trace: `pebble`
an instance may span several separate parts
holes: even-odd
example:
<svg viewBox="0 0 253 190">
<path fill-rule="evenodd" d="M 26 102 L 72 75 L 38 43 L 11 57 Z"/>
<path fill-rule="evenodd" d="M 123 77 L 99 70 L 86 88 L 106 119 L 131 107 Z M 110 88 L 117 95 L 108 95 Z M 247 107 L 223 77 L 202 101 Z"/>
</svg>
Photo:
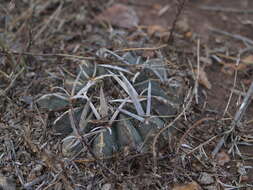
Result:
<svg viewBox="0 0 253 190">
<path fill-rule="evenodd" d="M 198 178 L 198 182 L 204 185 L 208 185 L 214 183 L 214 181 L 213 177 L 209 174 L 205 172 L 202 172 L 200 175 L 199 180 Z"/>
</svg>

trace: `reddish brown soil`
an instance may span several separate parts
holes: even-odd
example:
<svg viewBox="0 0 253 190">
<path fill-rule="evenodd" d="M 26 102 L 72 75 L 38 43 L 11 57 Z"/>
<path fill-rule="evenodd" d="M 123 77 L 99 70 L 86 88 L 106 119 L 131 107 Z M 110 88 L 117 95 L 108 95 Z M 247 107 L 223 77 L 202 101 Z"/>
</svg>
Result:
<svg viewBox="0 0 253 190">
<path fill-rule="evenodd" d="M 233 34 L 238 34 L 253 40 L 253 32 L 252 34 L 253 25 L 252 14 L 245 14 L 221 11 L 204 10 L 200 7 L 219 7 L 227 9 L 248 10 L 253 10 L 253 2 L 248 0 L 243 1 L 231 0 L 191 0 L 187 2 L 183 12 L 180 16 L 179 20 L 186 19 L 185 23 L 191 32 L 199 37 L 202 44 L 211 47 L 217 47 L 217 45 L 214 41 L 214 35 L 208 28 L 212 28 L 230 32 Z M 165 28 L 170 28 L 175 18 L 176 10 L 176 3 L 169 3 L 165 0 L 148 0 L 143 3 L 136 3 L 134 0 L 132 4 L 125 0 L 119 0 L 119 2 L 126 3 L 132 5 L 141 19 L 140 25 L 159 25 Z M 211 90 L 207 90 L 208 98 L 208 106 L 219 113 L 223 113 L 227 104 L 228 100 L 234 81 L 234 75 L 224 74 L 222 71 L 222 66 L 219 64 L 213 64 L 205 69 L 212 86 Z M 225 36 L 220 35 L 215 37 L 223 43 L 231 51 L 245 48 L 245 45 L 241 42 L 237 40 L 225 37 Z M 236 89 L 240 88 L 240 83 L 244 80 L 250 81 L 253 77 L 252 77 L 244 72 L 239 72 L 238 81 L 239 87 L 237 84 Z M 159 10 L 169 4 L 167 11 L 161 16 L 158 15 Z M 231 113 L 233 115 L 237 107 L 232 100 Z M 253 109 L 250 105 L 248 115 L 251 115 Z M 247 86 L 250 84 L 244 84 Z"/>
<path fill-rule="evenodd" d="M 189 0 L 187 3 L 179 20 L 185 19 L 185 22 L 189 30 L 200 38 L 201 43 L 209 47 L 216 47 L 221 45 L 213 39 L 218 39 L 221 43 L 223 45 L 231 51 L 237 50 L 236 52 L 246 47 L 245 44 L 240 41 L 220 35 L 216 35 L 209 30 L 209 28 L 213 28 L 226 31 L 232 34 L 238 34 L 253 40 L 253 20 L 252 13 L 248 14 L 220 11 L 204 10 L 200 8 L 204 6 L 217 7 L 222 7 L 226 9 L 249 10 L 253 10 L 253 1 L 247 0 L 242 1 L 234 0 Z M 207 96 L 207 106 L 210 110 L 214 110 L 218 115 L 222 116 L 227 105 L 228 101 L 234 81 L 234 75 L 225 74 L 222 71 L 222 64 L 214 63 L 204 69 L 212 86 L 211 90 L 206 90 Z M 169 3 L 165 0 L 146 0 L 145 3 L 134 3 L 132 4 L 141 19 L 141 25 L 159 25 L 170 28 L 175 17 L 176 12 L 175 3 Z M 252 72 L 252 66 L 246 70 L 238 72 L 237 82 L 234 89 L 242 90 L 242 85 L 248 87 L 253 78 L 251 74 Z M 241 100 L 238 102 L 238 95 L 233 94 L 226 117 L 231 117 L 233 118 L 240 105 Z M 246 113 L 245 120 L 252 120 L 253 110 L 253 105 L 251 103 Z M 245 154 L 253 156 L 252 149 L 253 148 L 241 146 L 241 151 Z M 169 9 L 162 16 L 158 16 L 158 10 L 168 5 Z M 253 129 L 252 131 L 253 124 L 252 123 L 245 127 L 252 136 L 253 133 Z M 253 182 L 253 168 L 249 173 L 249 177 Z M 252 166 L 253 162 L 247 161 L 247 164 Z M 126 3 L 128 1 L 121 0 L 120 2 Z"/>
</svg>

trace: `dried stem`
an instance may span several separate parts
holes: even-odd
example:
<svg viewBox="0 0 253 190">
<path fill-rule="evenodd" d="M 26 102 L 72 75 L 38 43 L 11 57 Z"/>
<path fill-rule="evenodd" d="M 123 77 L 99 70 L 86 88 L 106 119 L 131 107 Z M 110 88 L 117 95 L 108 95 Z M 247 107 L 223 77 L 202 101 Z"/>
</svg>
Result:
<svg viewBox="0 0 253 190">
<path fill-rule="evenodd" d="M 168 40 L 168 44 L 172 44 L 174 39 L 173 40 L 174 36 L 173 36 L 176 26 L 177 21 L 178 23 L 179 17 L 181 14 L 185 5 L 186 1 L 187 0 L 178 1 L 180 0 L 176 1 L 178 2 L 177 10 L 175 18 L 172 24 L 172 26 Z"/>
</svg>

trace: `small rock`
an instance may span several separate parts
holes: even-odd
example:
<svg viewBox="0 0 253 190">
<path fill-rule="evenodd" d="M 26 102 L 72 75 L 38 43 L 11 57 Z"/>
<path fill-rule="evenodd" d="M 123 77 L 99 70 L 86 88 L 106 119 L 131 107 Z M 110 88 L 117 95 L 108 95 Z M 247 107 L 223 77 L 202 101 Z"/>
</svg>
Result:
<svg viewBox="0 0 253 190">
<path fill-rule="evenodd" d="M 190 29 L 189 22 L 187 17 L 182 17 L 177 23 L 176 25 L 179 30 L 183 32 L 188 32 Z"/>
<path fill-rule="evenodd" d="M 174 185 L 173 189 L 171 190 L 201 190 L 202 188 L 194 181 L 191 182 L 186 184 L 178 184 Z"/>
<path fill-rule="evenodd" d="M 112 185 L 108 183 L 107 183 L 103 185 L 101 189 L 104 190 L 111 190 L 112 189 Z"/>
<path fill-rule="evenodd" d="M 230 158 L 228 154 L 224 151 L 223 151 L 219 153 L 218 153 L 216 157 L 216 159 L 219 165 L 222 166 L 223 166 L 230 161 Z"/>
<path fill-rule="evenodd" d="M 199 180 L 198 178 L 198 182 L 202 184 L 207 185 L 214 183 L 214 181 L 213 177 L 209 174 L 205 172 L 202 172 L 200 175 Z"/>
<path fill-rule="evenodd" d="M 0 189 L 3 190 L 14 190 L 16 189 L 15 185 L 12 181 L 12 180 L 8 178 L 3 176 L 0 174 Z"/>
<path fill-rule="evenodd" d="M 203 189 L 208 190 L 218 190 L 218 188 L 214 185 L 210 185 L 208 186 L 207 186 Z"/>
</svg>

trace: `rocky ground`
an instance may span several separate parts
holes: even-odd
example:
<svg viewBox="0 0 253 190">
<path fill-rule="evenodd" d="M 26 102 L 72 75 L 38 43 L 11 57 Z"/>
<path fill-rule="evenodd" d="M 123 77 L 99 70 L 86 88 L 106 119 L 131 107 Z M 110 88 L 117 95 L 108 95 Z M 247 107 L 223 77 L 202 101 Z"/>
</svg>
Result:
<svg viewBox="0 0 253 190">
<path fill-rule="evenodd" d="M 207 189 L 253 189 L 253 155 L 252 142 L 253 138 L 252 121 L 253 106 L 249 104 L 241 117 L 237 117 L 252 82 L 253 47 L 253 3 L 249 0 L 191 0 L 181 1 L 149 0 L 143 1 L 119 0 L 112 1 L 96 0 L 53 1 L 31 0 L 10 1 L 3 0 L 0 6 L 0 177 L 0 189 L 167 189 L 180 190 Z M 146 126 L 152 134 L 148 141 L 147 149 L 138 148 L 144 142 L 137 139 L 146 139 L 147 131 L 141 131 L 140 126 Z M 75 109 L 90 108 L 86 115 L 83 111 L 76 115 Z M 114 128 L 117 131 L 113 140 Z M 147 87 L 140 87 L 144 82 Z M 114 114 L 118 112 L 125 115 Z M 99 65 L 95 70 L 94 65 Z"/>
</svg>

